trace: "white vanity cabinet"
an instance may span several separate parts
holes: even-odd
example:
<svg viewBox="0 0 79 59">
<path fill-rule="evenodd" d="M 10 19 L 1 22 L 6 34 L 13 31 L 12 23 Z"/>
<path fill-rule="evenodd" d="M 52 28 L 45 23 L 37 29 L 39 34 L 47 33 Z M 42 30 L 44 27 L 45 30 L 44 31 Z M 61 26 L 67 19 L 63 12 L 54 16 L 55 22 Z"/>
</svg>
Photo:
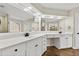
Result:
<svg viewBox="0 0 79 59">
<path fill-rule="evenodd" d="M 47 52 L 47 40 L 46 35 L 41 37 L 42 39 L 41 45 L 42 47 L 42 55 L 46 50 Z"/>
<path fill-rule="evenodd" d="M 35 46 L 34 48 L 35 42 L 32 42 L 35 40 L 30 41 L 26 42 L 26 47 L 24 48 L 28 49 L 26 51 L 26 55 L 28 56 L 35 55 Z"/>
<path fill-rule="evenodd" d="M 5 48 L 1 50 L 2 54 L 2 56 L 25 56 L 25 43 L 20 43 L 22 44 L 17 44 L 17 45 Z"/>
<path fill-rule="evenodd" d="M 59 42 L 60 44 L 59 43 L 60 47 L 59 45 L 60 50 L 62 48 L 71 48 L 72 46 L 72 35 L 67 35 L 69 34 L 65 35 L 61 35 L 60 38 Z"/>
<path fill-rule="evenodd" d="M 72 46 L 72 35 L 70 34 L 64 34 L 62 35 L 61 33 L 59 39 L 54 39 L 54 46 L 58 48 L 59 49 L 67 48 L 71 48 Z"/>
<path fill-rule="evenodd" d="M 27 42 L 26 45 L 26 50 L 27 48 L 26 53 L 26 55 L 29 56 L 41 56 L 44 52 L 46 49 L 46 44 L 45 46 L 46 42 L 45 44 L 44 40 L 45 42 L 44 37 L 39 37 L 37 38 L 36 38 Z"/>
<path fill-rule="evenodd" d="M 41 49 L 40 51 L 41 47 L 40 45 L 42 44 L 38 42 L 42 42 L 37 38 L 32 40 L 31 40 L 26 43 L 26 47 L 27 51 L 26 49 L 26 55 L 29 56 L 38 56 L 38 51 L 40 54 Z"/>
</svg>

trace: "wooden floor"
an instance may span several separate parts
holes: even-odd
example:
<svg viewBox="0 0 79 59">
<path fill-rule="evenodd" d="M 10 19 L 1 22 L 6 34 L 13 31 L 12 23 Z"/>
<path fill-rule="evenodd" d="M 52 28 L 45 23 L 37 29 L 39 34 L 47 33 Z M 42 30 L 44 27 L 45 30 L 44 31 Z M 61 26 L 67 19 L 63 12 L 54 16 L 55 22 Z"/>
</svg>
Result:
<svg viewBox="0 0 79 59">
<path fill-rule="evenodd" d="M 58 49 L 54 47 L 48 47 L 47 50 L 43 55 L 44 56 L 79 56 L 79 49 L 74 49 L 70 48 L 64 49 Z"/>
</svg>

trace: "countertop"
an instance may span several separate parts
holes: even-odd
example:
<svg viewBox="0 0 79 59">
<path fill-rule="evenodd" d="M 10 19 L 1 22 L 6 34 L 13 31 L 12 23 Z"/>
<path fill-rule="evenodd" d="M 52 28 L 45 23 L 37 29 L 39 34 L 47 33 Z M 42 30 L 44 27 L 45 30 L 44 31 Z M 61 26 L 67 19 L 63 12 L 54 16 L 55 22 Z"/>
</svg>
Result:
<svg viewBox="0 0 79 59">
<path fill-rule="evenodd" d="M 55 32 L 55 33 L 52 33 L 52 32 L 41 32 L 42 33 L 34 34 L 34 35 L 30 35 L 30 36 L 26 37 L 23 35 L 24 33 L 20 33 L 19 36 L 17 36 L 16 37 L 15 36 L 11 38 L 2 39 L 0 40 L 0 49 L 6 48 L 10 46 L 12 46 L 17 44 L 19 44 L 24 42 L 28 42 L 29 40 L 32 40 L 36 38 L 41 37 L 41 36 L 49 35 L 49 34 L 57 34 L 57 35 L 60 35 L 60 34 Z M 64 34 L 68 34 L 68 33 L 64 33 Z M 13 35 L 15 35 L 14 33 Z M 12 36 L 12 34 L 11 35 Z M 64 35 L 62 34 L 62 35 Z M 69 34 L 70 35 L 70 34 Z M 1 36 L 1 35 L 0 35 Z M 8 36 L 8 35 L 7 36 Z"/>
<path fill-rule="evenodd" d="M 36 35 L 32 35 L 28 37 L 22 36 L 20 36 L 13 38 L 8 39 L 0 40 L 0 49 L 6 48 L 10 46 L 11 46 L 25 42 L 30 41 L 28 40 L 32 40 L 39 37 L 46 35 L 47 34 L 40 34 L 42 35 L 38 34 L 34 34 Z"/>
</svg>

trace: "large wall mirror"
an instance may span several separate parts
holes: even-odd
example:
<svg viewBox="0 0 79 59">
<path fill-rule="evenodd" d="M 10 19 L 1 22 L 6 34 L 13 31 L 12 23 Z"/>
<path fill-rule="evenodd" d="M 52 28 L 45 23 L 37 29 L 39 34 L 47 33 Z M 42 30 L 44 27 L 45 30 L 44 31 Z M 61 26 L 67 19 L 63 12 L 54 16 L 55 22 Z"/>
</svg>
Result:
<svg viewBox="0 0 79 59">
<path fill-rule="evenodd" d="M 41 30 L 44 31 L 58 31 L 59 26 L 59 22 L 57 21 L 53 21 L 53 19 L 42 18 L 42 23 L 41 21 L 42 26 L 41 24 Z"/>
</svg>

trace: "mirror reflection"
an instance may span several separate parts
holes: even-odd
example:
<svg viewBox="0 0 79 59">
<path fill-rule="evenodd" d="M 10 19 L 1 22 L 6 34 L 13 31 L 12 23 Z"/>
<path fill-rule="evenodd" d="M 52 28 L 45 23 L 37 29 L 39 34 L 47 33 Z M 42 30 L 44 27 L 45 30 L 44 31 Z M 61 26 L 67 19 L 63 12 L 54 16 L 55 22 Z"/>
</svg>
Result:
<svg viewBox="0 0 79 59">
<path fill-rule="evenodd" d="M 33 11 L 36 9 L 31 8 L 32 9 L 34 10 L 30 10 L 31 11 L 27 10 L 27 7 L 26 9 L 22 10 L 21 10 L 17 8 L 15 8 L 17 7 L 12 4 L 8 4 L 6 3 L 4 4 L 0 4 L 4 6 L 5 7 L 0 7 L 0 33 L 4 33 L 8 32 L 6 33 L 13 32 L 25 32 L 40 31 L 57 31 L 61 32 L 59 31 L 64 32 L 73 32 L 73 23 L 72 25 L 73 21 L 69 16 L 65 16 L 53 15 L 49 15 L 45 14 L 47 15 L 43 14 L 45 15 L 41 14 L 39 14 L 41 13 L 37 11 Z M 2 12 L 3 9 L 4 12 Z M 29 9 L 30 7 L 28 8 Z"/>
</svg>

